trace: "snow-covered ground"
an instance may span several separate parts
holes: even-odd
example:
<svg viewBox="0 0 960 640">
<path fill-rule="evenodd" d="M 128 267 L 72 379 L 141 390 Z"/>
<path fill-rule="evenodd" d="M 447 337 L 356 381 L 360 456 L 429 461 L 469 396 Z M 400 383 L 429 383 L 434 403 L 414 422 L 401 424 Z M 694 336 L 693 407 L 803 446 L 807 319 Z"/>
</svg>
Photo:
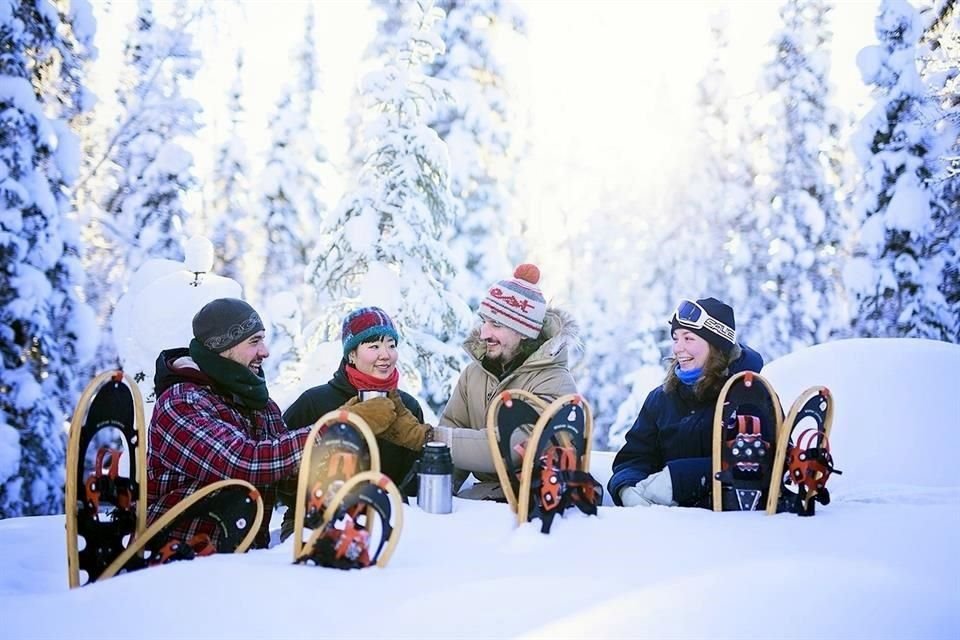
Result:
<svg viewBox="0 0 960 640">
<path fill-rule="evenodd" d="M 956 374 L 960 367 L 960 346 L 919 340 L 850 340 L 812 347 L 771 363 L 765 371 L 788 407 L 796 393 L 818 382 L 831 387 L 837 401 L 832 452 L 844 475 L 831 478 L 833 503 L 810 518 L 658 507 L 639 509 L 602 508 L 596 519 L 573 513 L 556 521 L 550 536 L 540 534 L 538 522 L 516 527 L 506 505 L 455 500 L 453 515 L 430 515 L 408 505 L 402 537 L 388 568 L 349 572 L 291 565 L 291 542 L 263 551 L 174 564 L 119 577 L 73 591 L 67 588 L 63 516 L 0 520 L 0 618 L 5 638 L 250 638 L 339 637 L 470 638 L 475 637 L 960 638 L 960 560 L 955 550 L 960 514 L 960 481 L 953 472 L 960 452 L 960 402 Z M 597 452 L 593 461 L 595 475 L 605 483 L 613 454 Z"/>
</svg>

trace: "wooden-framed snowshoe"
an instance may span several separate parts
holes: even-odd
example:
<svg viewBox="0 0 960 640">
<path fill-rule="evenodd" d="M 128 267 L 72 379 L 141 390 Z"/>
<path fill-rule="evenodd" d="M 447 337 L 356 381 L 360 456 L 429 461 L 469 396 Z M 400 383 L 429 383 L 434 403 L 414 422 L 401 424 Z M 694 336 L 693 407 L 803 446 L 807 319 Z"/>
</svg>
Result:
<svg viewBox="0 0 960 640">
<path fill-rule="evenodd" d="M 380 472 L 366 471 L 352 477 L 340 486 L 326 505 L 321 523 L 314 530 L 294 560 L 295 564 L 314 564 L 319 566 L 342 569 L 358 569 L 375 565 L 382 568 L 386 566 L 398 542 L 403 522 L 403 498 L 389 477 Z"/>
<path fill-rule="evenodd" d="M 765 506 L 776 453 L 774 449 L 783 420 L 781 404 L 773 388 L 765 378 L 754 372 L 741 372 L 731 377 L 723 387 L 717 401 L 714 417 L 712 457 L 712 502 L 714 511 L 744 511 L 761 509 Z"/>
<path fill-rule="evenodd" d="M 487 436 L 491 454 L 501 487 L 513 512 L 518 513 L 518 494 L 520 487 L 520 471 L 513 462 L 514 447 L 511 443 L 516 431 L 521 430 L 524 440 L 534 428 L 548 404 L 536 395 L 523 390 L 513 389 L 501 392 L 493 399 L 487 413 Z"/>
<path fill-rule="evenodd" d="M 189 495 L 157 519 L 139 536 L 102 572 L 100 579 L 178 560 L 187 560 L 216 553 L 244 553 L 254 541 L 263 519 L 264 507 L 258 490 L 246 481 L 229 479 L 214 482 Z M 213 535 L 202 533 L 185 540 L 175 536 L 174 532 L 184 528 L 197 519 L 206 523 Z"/>
<path fill-rule="evenodd" d="M 781 470 L 771 480 L 766 510 L 769 515 L 785 510 L 803 516 L 815 515 L 815 503 L 826 505 L 831 501 L 826 485 L 831 473 L 843 473 L 834 468 L 829 441 L 834 411 L 834 399 L 828 388 L 816 385 L 804 391 L 792 405 L 779 435 L 774 470 Z M 796 488 L 796 493 L 790 490 L 791 485 Z"/>
<path fill-rule="evenodd" d="M 518 523 L 523 524 L 535 518 L 541 518 L 541 533 L 549 533 L 555 516 L 574 506 L 587 515 L 596 515 L 603 496 L 602 486 L 589 473 L 592 430 L 592 415 L 588 402 L 577 393 L 559 397 L 543 410 L 526 445 L 521 472 L 518 496 Z"/>
<path fill-rule="evenodd" d="M 79 399 L 70 424 L 66 461 L 65 504 L 69 584 L 71 588 L 94 582 L 102 577 L 104 570 L 127 546 L 130 540 L 139 537 L 146 528 L 146 441 L 142 398 L 137 384 L 120 370 L 101 373 L 89 383 Z M 101 446 L 94 452 L 88 450 L 98 436 L 112 436 L 122 447 Z"/>
<path fill-rule="evenodd" d="M 305 542 L 305 529 L 316 531 L 324 521 L 324 514 L 329 501 L 343 484 L 358 474 L 368 471 L 380 472 L 379 450 L 373 432 L 360 416 L 345 410 L 335 410 L 324 415 L 313 426 L 306 440 L 298 476 L 293 527 L 293 555 L 295 561 L 299 559 Z"/>
</svg>

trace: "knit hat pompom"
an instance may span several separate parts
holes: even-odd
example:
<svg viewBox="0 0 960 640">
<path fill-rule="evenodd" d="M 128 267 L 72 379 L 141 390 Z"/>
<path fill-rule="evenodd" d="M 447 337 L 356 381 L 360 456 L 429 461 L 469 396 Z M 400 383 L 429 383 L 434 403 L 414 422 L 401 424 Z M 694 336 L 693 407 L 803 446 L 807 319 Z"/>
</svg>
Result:
<svg viewBox="0 0 960 640">
<path fill-rule="evenodd" d="M 517 266 L 514 272 L 514 278 L 522 280 L 534 285 L 538 283 L 540 278 L 540 270 L 536 265 L 529 263 L 524 263 Z"/>
<path fill-rule="evenodd" d="M 540 270 L 535 264 L 525 263 L 516 267 L 513 278 L 501 280 L 493 284 L 480 304 L 479 313 L 491 320 L 513 329 L 527 338 L 536 339 L 542 330 L 546 309 L 545 299 L 541 291 L 536 285 L 540 278 Z"/>
</svg>

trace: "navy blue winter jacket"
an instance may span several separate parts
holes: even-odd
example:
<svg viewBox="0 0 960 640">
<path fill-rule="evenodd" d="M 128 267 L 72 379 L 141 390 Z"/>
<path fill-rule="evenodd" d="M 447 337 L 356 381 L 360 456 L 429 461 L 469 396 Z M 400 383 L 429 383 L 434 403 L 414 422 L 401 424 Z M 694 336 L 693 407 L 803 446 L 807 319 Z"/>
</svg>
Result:
<svg viewBox="0 0 960 640">
<path fill-rule="evenodd" d="M 669 467 L 673 486 L 673 499 L 681 506 L 708 506 L 711 488 L 710 477 L 712 470 L 712 427 L 716 396 L 698 401 L 689 386 L 681 384 L 674 392 L 667 393 L 662 385 L 649 393 L 637 418 L 627 435 L 625 444 L 614 459 L 612 476 L 608 484 L 610 494 L 616 505 L 622 505 L 619 494 L 621 488 L 634 485 L 648 476 Z M 764 361 L 759 353 L 741 344 L 742 355 L 729 366 L 730 375 L 743 371 L 760 372 Z"/>
</svg>

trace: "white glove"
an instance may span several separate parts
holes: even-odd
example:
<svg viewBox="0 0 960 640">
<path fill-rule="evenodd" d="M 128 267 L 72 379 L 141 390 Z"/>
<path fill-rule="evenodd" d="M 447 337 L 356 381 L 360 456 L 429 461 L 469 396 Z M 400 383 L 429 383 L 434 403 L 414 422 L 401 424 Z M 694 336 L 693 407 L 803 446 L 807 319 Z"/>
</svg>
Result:
<svg viewBox="0 0 960 640">
<path fill-rule="evenodd" d="M 433 428 L 432 441 L 437 442 L 442 442 L 452 449 L 453 441 L 453 428 L 446 426 L 439 425 Z"/>
<path fill-rule="evenodd" d="M 620 498 L 623 505 L 627 507 L 660 505 L 671 506 L 677 506 L 677 503 L 673 500 L 672 481 L 669 468 L 664 469 L 647 477 L 639 482 L 634 486 L 627 486 L 620 490 Z"/>
</svg>

